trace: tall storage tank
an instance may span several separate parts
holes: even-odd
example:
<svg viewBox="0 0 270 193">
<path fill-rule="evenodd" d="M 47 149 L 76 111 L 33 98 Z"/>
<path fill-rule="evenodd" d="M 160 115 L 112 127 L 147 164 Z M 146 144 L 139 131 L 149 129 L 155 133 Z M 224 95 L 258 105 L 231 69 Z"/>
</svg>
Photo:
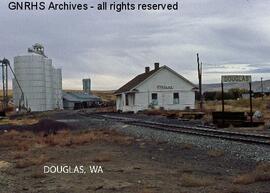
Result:
<svg viewBox="0 0 270 193">
<path fill-rule="evenodd" d="M 22 56 L 18 56 L 14 58 L 14 71 L 17 78 L 24 92 L 25 98 L 25 102 L 23 103 L 28 104 L 29 108 L 30 106 L 31 111 L 45 111 L 46 109 L 46 94 L 45 96 L 46 89 L 45 80 L 44 57 L 40 55 L 34 53 L 30 53 L 32 54 Z M 21 95 L 21 91 L 18 89 L 18 85 L 14 85 L 14 95 L 15 103 L 17 106 L 19 102 L 18 99 L 19 99 Z"/>
<path fill-rule="evenodd" d="M 45 58 L 45 84 L 46 90 L 45 88 L 46 94 L 46 109 L 50 110 L 54 109 L 54 100 L 53 83 L 53 73 L 52 60 L 50 59 Z"/>
<path fill-rule="evenodd" d="M 55 88 L 54 86 L 55 96 L 55 108 L 58 109 L 63 109 L 63 105 L 62 92 L 62 73 L 61 69 L 54 69 L 54 79 L 55 85 L 54 83 Z"/>
<path fill-rule="evenodd" d="M 90 95 L 91 91 L 91 79 L 83 79 L 83 90 L 85 93 L 89 93 Z"/>
<path fill-rule="evenodd" d="M 59 67 L 57 70 L 56 68 L 57 78 L 57 107 L 59 107 L 59 109 L 63 109 L 63 103 L 62 88 L 62 71 Z"/>
<path fill-rule="evenodd" d="M 24 104 L 33 111 L 44 111 L 53 110 L 57 108 L 62 109 L 62 78 L 61 71 L 55 70 L 52 64 L 52 60 L 46 57 L 44 53 L 44 47 L 39 44 L 35 44 L 32 48 L 28 49 L 28 54 L 21 56 L 16 56 L 14 59 L 14 71 L 20 85 L 24 93 Z M 22 94 L 15 80 L 13 82 L 14 102 L 17 108 L 19 105 L 19 101 Z"/>
</svg>

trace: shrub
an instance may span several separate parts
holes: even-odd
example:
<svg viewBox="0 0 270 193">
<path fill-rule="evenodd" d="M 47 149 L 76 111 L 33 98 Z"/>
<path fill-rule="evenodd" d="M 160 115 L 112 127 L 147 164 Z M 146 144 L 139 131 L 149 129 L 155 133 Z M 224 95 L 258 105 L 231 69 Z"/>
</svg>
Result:
<svg viewBox="0 0 270 193">
<path fill-rule="evenodd" d="M 261 163 L 257 165 L 254 171 L 251 171 L 251 172 L 236 176 L 233 180 L 233 183 L 238 184 L 245 184 L 243 185 L 251 184 L 257 182 L 266 181 L 270 181 L 270 163 L 268 162 L 264 163 Z"/>
<path fill-rule="evenodd" d="M 181 183 L 182 181 L 181 185 L 185 187 L 195 187 L 208 186 L 214 183 L 213 182 L 211 179 L 199 176 L 195 176 L 190 174 L 184 174 L 182 177 Z"/>
<path fill-rule="evenodd" d="M 40 155 L 42 156 L 31 158 L 29 158 L 18 160 L 15 166 L 17 168 L 25 168 L 35 165 L 40 165 L 47 162 L 49 159 L 49 158 L 43 155 Z"/>
<path fill-rule="evenodd" d="M 224 151 L 223 150 L 213 149 L 211 150 L 210 150 L 206 153 L 211 157 L 220 157 L 224 155 Z"/>
</svg>

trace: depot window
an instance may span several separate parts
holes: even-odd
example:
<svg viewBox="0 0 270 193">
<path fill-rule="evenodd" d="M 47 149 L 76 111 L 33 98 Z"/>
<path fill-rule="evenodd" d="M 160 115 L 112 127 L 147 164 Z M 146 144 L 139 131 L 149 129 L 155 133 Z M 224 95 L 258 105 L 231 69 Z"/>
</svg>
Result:
<svg viewBox="0 0 270 193">
<path fill-rule="evenodd" d="M 125 96 L 125 105 L 128 106 L 129 106 L 129 98 L 128 100 L 129 95 L 127 93 Z"/>
<path fill-rule="evenodd" d="M 152 93 L 152 104 L 154 105 L 158 105 L 158 94 L 156 93 Z"/>
<path fill-rule="evenodd" d="M 173 104 L 179 104 L 179 93 L 173 93 Z"/>
</svg>

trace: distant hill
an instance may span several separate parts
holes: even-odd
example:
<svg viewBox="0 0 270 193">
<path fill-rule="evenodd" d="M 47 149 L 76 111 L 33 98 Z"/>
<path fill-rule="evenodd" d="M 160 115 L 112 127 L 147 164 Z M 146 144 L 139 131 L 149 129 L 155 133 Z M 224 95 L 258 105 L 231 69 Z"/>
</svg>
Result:
<svg viewBox="0 0 270 193">
<path fill-rule="evenodd" d="M 99 97 L 104 101 L 114 101 L 116 100 L 116 96 L 114 94 L 115 90 L 93 90 L 91 91 L 93 95 L 95 95 Z M 63 91 L 67 92 L 82 92 L 82 90 L 71 90 L 66 89 L 66 90 Z"/>
<path fill-rule="evenodd" d="M 230 89 L 233 88 L 243 88 L 249 90 L 249 84 L 247 83 L 227 83 L 223 85 L 225 86 L 224 87 L 225 91 Z M 216 83 L 212 84 L 203 84 L 203 92 L 208 91 L 220 91 L 221 89 L 221 84 L 219 83 Z M 260 92 L 261 90 L 261 82 L 259 81 L 256 81 L 252 82 L 252 90 L 256 92 Z M 265 80 L 264 82 L 263 80 L 263 85 L 265 93 L 266 92 L 270 92 L 270 80 Z"/>
</svg>

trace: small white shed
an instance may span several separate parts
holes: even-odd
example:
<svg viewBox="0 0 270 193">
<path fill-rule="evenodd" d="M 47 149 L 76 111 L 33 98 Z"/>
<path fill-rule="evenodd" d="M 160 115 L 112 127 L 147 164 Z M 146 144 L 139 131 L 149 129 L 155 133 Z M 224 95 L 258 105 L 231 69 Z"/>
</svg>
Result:
<svg viewBox="0 0 270 193">
<path fill-rule="evenodd" d="M 183 110 L 187 108 L 194 109 L 195 107 L 195 92 L 196 86 L 191 82 L 170 68 L 166 66 L 159 67 L 159 63 L 155 63 L 155 68 L 152 70 L 148 67 L 145 68 L 145 72 L 137 76 L 126 84 L 120 88 L 115 92 L 116 96 L 116 107 L 118 111 L 125 112 L 136 112 L 147 109 L 152 108 L 163 108 L 166 110 Z"/>
</svg>

